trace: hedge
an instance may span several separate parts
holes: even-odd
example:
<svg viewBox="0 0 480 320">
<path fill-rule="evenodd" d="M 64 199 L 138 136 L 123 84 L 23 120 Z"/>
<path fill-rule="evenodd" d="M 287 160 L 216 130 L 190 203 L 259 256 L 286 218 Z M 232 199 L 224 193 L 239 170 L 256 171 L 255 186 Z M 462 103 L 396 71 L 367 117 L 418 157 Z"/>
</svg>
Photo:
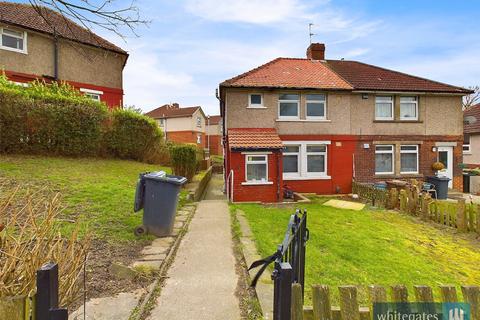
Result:
<svg viewBox="0 0 480 320">
<path fill-rule="evenodd" d="M 162 147 L 162 132 L 153 119 L 128 110 L 119 110 L 109 111 L 105 104 L 92 100 L 66 84 L 47 84 L 36 82 L 27 87 L 19 86 L 8 81 L 4 75 L 0 75 L 0 153 L 16 153 L 45 154 L 71 156 L 107 156 L 144 161 L 148 160 L 153 161 L 160 158 L 155 152 L 166 152 Z"/>
<path fill-rule="evenodd" d="M 190 182 L 196 172 L 198 167 L 197 152 L 197 146 L 190 144 L 179 144 L 170 146 L 170 156 L 174 174 L 186 177 Z"/>
</svg>

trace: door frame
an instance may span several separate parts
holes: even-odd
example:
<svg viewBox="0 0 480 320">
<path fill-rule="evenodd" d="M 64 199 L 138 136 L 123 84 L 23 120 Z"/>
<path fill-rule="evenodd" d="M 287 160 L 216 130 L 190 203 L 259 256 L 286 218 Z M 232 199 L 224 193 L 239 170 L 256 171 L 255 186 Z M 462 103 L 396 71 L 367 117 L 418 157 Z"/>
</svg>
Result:
<svg viewBox="0 0 480 320">
<path fill-rule="evenodd" d="M 447 177 L 451 179 L 450 180 L 448 186 L 450 189 L 453 188 L 453 172 L 454 168 L 453 163 L 453 148 L 455 147 L 449 146 L 439 146 L 437 150 L 437 161 L 439 161 L 439 153 L 442 152 L 447 152 L 447 160 L 448 164 L 447 171 Z"/>
</svg>

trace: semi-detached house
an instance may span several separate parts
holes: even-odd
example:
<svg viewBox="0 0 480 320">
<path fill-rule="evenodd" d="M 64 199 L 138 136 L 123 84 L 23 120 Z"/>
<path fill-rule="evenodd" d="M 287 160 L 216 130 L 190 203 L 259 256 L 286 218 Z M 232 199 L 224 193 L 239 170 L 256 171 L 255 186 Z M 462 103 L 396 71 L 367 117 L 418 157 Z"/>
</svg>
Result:
<svg viewBox="0 0 480 320">
<path fill-rule="evenodd" d="M 307 59 L 287 58 L 278 58 L 250 71 L 220 83 L 220 107 L 224 123 L 225 181 L 229 198 L 234 202 L 249 201 L 275 202 L 281 200 L 285 186 L 297 192 L 322 194 L 351 193 L 352 180 L 363 182 L 373 182 L 394 179 L 421 179 L 434 173 L 430 165 L 437 161 L 443 162 L 451 179 L 450 188 L 462 189 L 462 174 L 458 165 L 462 162 L 463 128 L 462 97 L 471 92 L 466 89 L 355 61 L 325 59 L 325 45 L 316 43 L 307 48 Z"/>
</svg>

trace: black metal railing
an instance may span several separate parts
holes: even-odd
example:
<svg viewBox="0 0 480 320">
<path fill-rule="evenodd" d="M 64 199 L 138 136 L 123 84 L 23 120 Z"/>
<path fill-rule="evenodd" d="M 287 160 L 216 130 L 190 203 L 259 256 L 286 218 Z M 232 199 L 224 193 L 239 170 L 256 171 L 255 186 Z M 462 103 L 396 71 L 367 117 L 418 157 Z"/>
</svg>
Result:
<svg viewBox="0 0 480 320">
<path fill-rule="evenodd" d="M 252 286 L 255 286 L 260 276 L 270 263 L 274 262 L 274 270 L 272 274 L 272 279 L 274 283 L 274 293 L 273 320 L 291 320 L 291 307 L 292 283 L 301 283 L 303 291 L 305 276 L 305 261 L 306 243 L 309 237 L 309 232 L 307 226 L 307 214 L 306 210 L 298 210 L 291 216 L 283 242 L 279 245 L 276 252 L 271 256 L 253 263 L 250 267 L 250 269 L 263 265 L 252 281 Z"/>
</svg>

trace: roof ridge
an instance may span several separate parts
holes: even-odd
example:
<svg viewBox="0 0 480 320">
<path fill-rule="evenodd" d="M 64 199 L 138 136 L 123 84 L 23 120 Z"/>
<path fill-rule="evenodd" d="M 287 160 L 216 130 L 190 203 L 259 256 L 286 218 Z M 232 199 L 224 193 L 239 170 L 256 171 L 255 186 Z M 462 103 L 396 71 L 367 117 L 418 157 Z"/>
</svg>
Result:
<svg viewBox="0 0 480 320">
<path fill-rule="evenodd" d="M 421 80 L 435 83 L 453 88 L 458 89 L 464 92 L 467 91 L 471 91 L 471 90 L 464 88 L 448 84 L 443 82 L 437 81 L 414 75 L 399 71 L 378 66 L 363 62 L 355 60 L 344 60 L 328 59 L 327 62 L 330 61 L 343 61 L 352 62 L 360 64 L 379 69 L 384 70 L 390 72 L 392 72 L 406 76 L 415 78 Z"/>
</svg>

